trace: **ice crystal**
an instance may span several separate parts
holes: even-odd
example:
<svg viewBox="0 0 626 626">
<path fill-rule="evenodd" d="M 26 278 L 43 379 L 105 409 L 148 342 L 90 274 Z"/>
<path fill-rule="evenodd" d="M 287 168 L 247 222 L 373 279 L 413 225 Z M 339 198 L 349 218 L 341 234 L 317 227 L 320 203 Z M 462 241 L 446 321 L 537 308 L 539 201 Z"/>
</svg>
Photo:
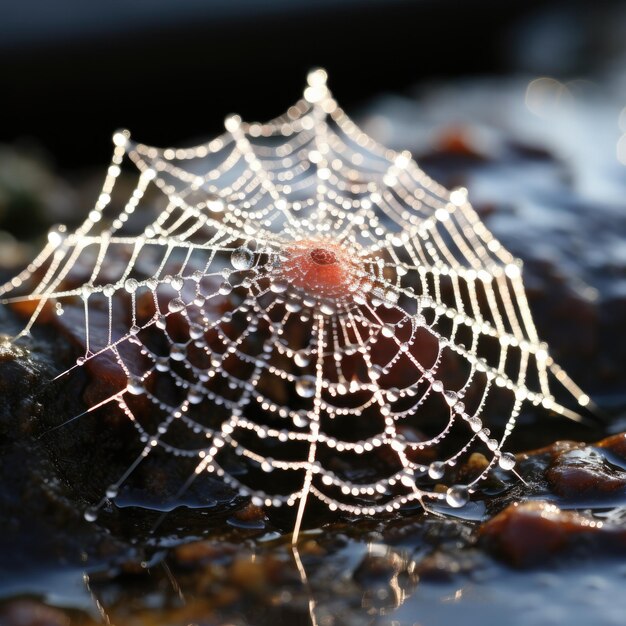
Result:
<svg viewBox="0 0 626 626">
<path fill-rule="evenodd" d="M 211 472 L 261 506 L 298 505 L 297 530 L 308 498 L 316 498 L 331 509 L 354 514 L 391 512 L 412 502 L 461 508 L 496 464 L 511 471 L 516 460 L 502 449 L 525 402 L 568 415 L 574 414 L 555 400 L 550 387 L 556 378 L 583 407 L 589 401 L 552 359 L 536 332 L 523 288 L 520 263 L 489 232 L 470 205 L 465 188 L 448 191 L 421 171 L 409 153 L 386 150 L 360 131 L 331 97 L 323 69 L 310 73 L 303 99 L 269 123 L 244 123 L 237 115 L 226 119 L 226 132 L 209 142 L 189 149 L 160 149 L 133 142 L 126 131 L 115 133 L 113 159 L 97 203 L 78 230 L 55 229 L 37 259 L 0 290 L 5 302 L 31 302 L 32 308 L 24 335 L 49 312 L 70 317 L 83 334 L 85 349 L 76 367 L 104 358 L 121 380 L 110 396 L 89 410 L 116 403 L 136 428 L 144 449 L 104 497 L 113 498 L 138 465 L 156 449 L 195 460 L 195 470 L 179 494 L 200 474 Z M 484 468 L 461 485 L 449 480 L 454 467 L 476 450 L 488 459 Z M 140 173 L 124 205 L 115 209 L 121 166 L 128 157 Z M 497 428 L 485 422 L 490 412 L 506 418 Z"/>
</svg>

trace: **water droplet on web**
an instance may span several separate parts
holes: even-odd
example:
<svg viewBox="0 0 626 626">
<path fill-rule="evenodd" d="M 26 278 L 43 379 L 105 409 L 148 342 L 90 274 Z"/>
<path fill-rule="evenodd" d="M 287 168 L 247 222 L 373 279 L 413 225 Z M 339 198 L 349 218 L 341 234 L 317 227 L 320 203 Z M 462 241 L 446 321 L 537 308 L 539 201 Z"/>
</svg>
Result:
<svg viewBox="0 0 626 626">
<path fill-rule="evenodd" d="M 405 486 L 411 488 L 415 487 L 415 477 L 412 471 L 407 469 L 402 472 L 400 476 L 400 482 Z"/>
<path fill-rule="evenodd" d="M 453 391 L 449 390 L 444 392 L 444 397 L 448 405 L 452 407 L 456 405 L 458 400 L 458 394 Z"/>
<path fill-rule="evenodd" d="M 306 350 L 302 350 L 295 353 L 294 357 L 294 361 L 297 366 L 302 367 L 306 367 L 310 362 L 310 356 Z"/>
<path fill-rule="evenodd" d="M 130 394 L 135 395 L 140 395 L 145 393 L 145 388 L 143 383 L 141 379 L 137 377 L 130 377 L 128 380 L 126 389 Z"/>
<path fill-rule="evenodd" d="M 228 281 L 224 280 L 226 281 L 222 282 L 219 288 L 219 293 L 222 295 L 227 295 L 231 293 L 233 288 L 232 284 Z"/>
<path fill-rule="evenodd" d="M 184 284 L 184 280 L 182 276 L 178 275 L 171 278 L 170 284 L 173 289 L 177 291 L 179 291 L 183 288 Z"/>
<path fill-rule="evenodd" d="M 454 485 L 449 488 L 446 492 L 446 501 L 448 505 L 454 508 L 459 508 L 465 506 L 469 500 L 469 491 L 467 487 L 463 485 Z"/>
<path fill-rule="evenodd" d="M 439 380 L 434 380 L 431 385 L 433 391 L 437 393 L 441 393 L 442 392 L 444 388 L 443 383 Z"/>
<path fill-rule="evenodd" d="M 336 306 L 333 304 L 329 302 L 325 302 L 321 304 L 320 309 L 321 312 L 326 315 L 332 315 L 336 313 Z"/>
<path fill-rule="evenodd" d="M 299 428 L 303 428 L 309 426 L 310 422 L 307 411 L 300 411 L 293 415 L 292 420 L 295 426 Z"/>
<path fill-rule="evenodd" d="M 288 311 L 294 313 L 299 312 L 302 308 L 302 307 L 301 303 L 295 300 L 290 300 L 286 303 L 285 307 Z"/>
<path fill-rule="evenodd" d="M 181 311 L 185 308 L 185 302 L 180 298 L 175 298 L 170 300 L 168 304 L 168 308 L 169 312 L 173 313 L 177 313 Z"/>
<path fill-rule="evenodd" d="M 98 510 L 95 508 L 91 507 L 85 510 L 83 515 L 85 520 L 89 522 L 94 522 L 97 520 L 98 514 Z"/>
<path fill-rule="evenodd" d="M 287 280 L 281 279 L 274 279 L 271 283 L 270 288 L 272 292 L 277 293 L 281 293 L 285 292 L 288 288 L 289 284 Z"/>
<path fill-rule="evenodd" d="M 188 393 L 187 398 L 190 404 L 199 404 L 203 401 L 204 395 L 202 389 L 196 388 L 191 388 Z"/>
<path fill-rule="evenodd" d="M 498 461 L 499 465 L 503 470 L 508 471 L 512 470 L 516 464 L 516 459 L 514 454 L 510 453 L 505 453 L 500 456 Z"/>
<path fill-rule="evenodd" d="M 155 324 L 159 329 L 164 330 L 167 326 L 167 320 L 166 316 L 162 315 L 158 315 L 156 319 Z"/>
<path fill-rule="evenodd" d="M 261 468 L 264 472 L 268 473 L 272 472 L 274 468 L 272 460 L 273 459 L 267 458 L 261 463 Z"/>
<path fill-rule="evenodd" d="M 81 366 L 86 362 L 86 358 L 82 356 L 76 359 L 76 365 Z"/>
<path fill-rule="evenodd" d="M 141 329 L 140 328 L 138 325 L 135 324 L 130 327 L 129 332 L 130 335 L 135 336 L 139 333 Z"/>
<path fill-rule="evenodd" d="M 252 266 L 254 258 L 253 254 L 251 250 L 247 248 L 242 246 L 233 251 L 231 255 L 231 263 L 233 267 L 237 270 L 247 270 Z"/>
<path fill-rule="evenodd" d="M 125 290 L 129 293 L 133 293 L 137 291 L 139 285 L 138 281 L 132 278 L 130 278 L 125 281 L 124 286 Z"/>
<path fill-rule="evenodd" d="M 480 431 L 482 427 L 482 420 L 479 418 L 475 416 L 468 418 L 468 422 L 472 431 L 476 433 Z"/>
<path fill-rule="evenodd" d="M 392 306 L 398 302 L 399 296 L 397 292 L 393 290 L 387 290 L 384 295 L 385 299 L 385 304 L 388 306 Z"/>
<path fill-rule="evenodd" d="M 314 376 L 305 376 L 298 379 L 295 386 L 296 391 L 301 397 L 308 398 L 314 396 L 316 389 L 316 382 Z"/>
<path fill-rule="evenodd" d="M 187 348 L 185 344 L 176 343 L 171 345 L 170 352 L 170 358 L 175 361 L 182 361 L 186 359 L 187 353 Z"/>
<path fill-rule="evenodd" d="M 395 326 L 391 324 L 386 324 L 382 326 L 381 331 L 382 335 L 388 338 L 394 337 L 395 333 Z"/>
<path fill-rule="evenodd" d="M 111 499 L 117 497 L 119 490 L 118 486 L 113 484 L 109 486 L 106 490 L 106 497 Z"/>
<path fill-rule="evenodd" d="M 201 324 L 192 323 L 189 327 L 189 334 L 190 338 L 194 340 L 202 338 L 204 335 L 204 328 Z"/>
<path fill-rule="evenodd" d="M 444 476 L 445 472 L 445 463 L 436 461 L 430 464 L 428 470 L 428 474 L 431 479 L 435 480 L 439 480 Z"/>
</svg>

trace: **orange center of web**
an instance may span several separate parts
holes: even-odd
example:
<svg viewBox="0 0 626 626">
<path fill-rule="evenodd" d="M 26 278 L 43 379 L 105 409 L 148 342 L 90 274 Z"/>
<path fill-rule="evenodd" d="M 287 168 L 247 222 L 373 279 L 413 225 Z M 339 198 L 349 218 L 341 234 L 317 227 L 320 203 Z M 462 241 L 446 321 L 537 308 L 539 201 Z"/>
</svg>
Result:
<svg viewBox="0 0 626 626">
<path fill-rule="evenodd" d="M 309 240 L 304 240 L 293 243 L 286 251 L 286 258 L 281 269 L 285 278 L 293 285 L 304 290 L 312 296 L 339 298 L 348 294 L 355 278 L 355 266 L 347 251 L 339 245 L 331 241 Z"/>
</svg>

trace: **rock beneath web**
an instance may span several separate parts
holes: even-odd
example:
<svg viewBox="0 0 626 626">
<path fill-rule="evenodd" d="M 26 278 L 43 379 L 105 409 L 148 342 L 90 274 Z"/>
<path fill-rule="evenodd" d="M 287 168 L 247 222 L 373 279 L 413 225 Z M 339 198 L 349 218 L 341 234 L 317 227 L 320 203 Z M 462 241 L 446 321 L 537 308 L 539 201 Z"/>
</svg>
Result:
<svg viewBox="0 0 626 626">
<path fill-rule="evenodd" d="M 515 567 L 527 567 L 548 561 L 560 555 L 575 554 L 581 551 L 596 554 L 600 552 L 607 554 L 626 554 L 626 529 L 606 525 L 602 522 L 575 512 L 565 511 L 553 504 L 543 501 L 534 501 L 523 503 L 514 503 L 481 526 L 478 533 L 480 543 L 490 552 Z"/>
</svg>

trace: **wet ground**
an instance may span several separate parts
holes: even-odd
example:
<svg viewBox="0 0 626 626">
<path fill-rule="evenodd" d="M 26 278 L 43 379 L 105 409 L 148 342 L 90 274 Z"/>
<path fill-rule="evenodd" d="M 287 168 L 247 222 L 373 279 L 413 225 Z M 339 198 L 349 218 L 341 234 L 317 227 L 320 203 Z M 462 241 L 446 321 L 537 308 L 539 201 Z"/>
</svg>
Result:
<svg viewBox="0 0 626 626">
<path fill-rule="evenodd" d="M 107 467 L 127 458 L 124 424 L 80 420 L 50 434 L 45 431 L 60 418 L 80 413 L 85 378 L 52 385 L 46 382 L 76 355 L 57 333 L 44 329 L 31 341 L 28 356 L 0 346 L 0 624 L 15 625 L 109 622 L 116 624 L 306 624 L 335 625 L 370 624 L 435 626 L 452 624 L 626 624 L 626 439 L 626 335 L 626 166 L 620 162 L 620 136 L 625 132 L 623 80 L 611 74 L 596 82 L 509 79 L 430 87 L 406 98 L 382 97 L 359 117 L 365 130 L 392 148 L 409 148 L 426 171 L 447 186 L 463 185 L 487 224 L 506 247 L 524 260 L 529 299 L 541 337 L 550 343 L 554 356 L 600 407 L 581 425 L 545 412 L 524 413 L 510 442 L 523 481 L 512 474 L 497 474 L 456 518 L 442 518 L 413 509 L 382 519 L 347 519 L 312 510 L 296 556 L 289 545 L 290 519 L 252 507 L 217 482 L 191 492 L 174 510 L 161 495 L 180 470 L 174 464 L 150 467 L 150 481 L 109 503 L 95 522 L 85 521 L 83 512 L 106 484 Z M 1 332 L 11 335 L 19 324 L 11 310 L 0 309 Z M 39 175 L 34 195 L 50 194 L 55 182 Z M 27 253 L 7 238 L 4 249 Z M 71 212 L 71 203 L 57 207 L 57 216 Z"/>
</svg>

